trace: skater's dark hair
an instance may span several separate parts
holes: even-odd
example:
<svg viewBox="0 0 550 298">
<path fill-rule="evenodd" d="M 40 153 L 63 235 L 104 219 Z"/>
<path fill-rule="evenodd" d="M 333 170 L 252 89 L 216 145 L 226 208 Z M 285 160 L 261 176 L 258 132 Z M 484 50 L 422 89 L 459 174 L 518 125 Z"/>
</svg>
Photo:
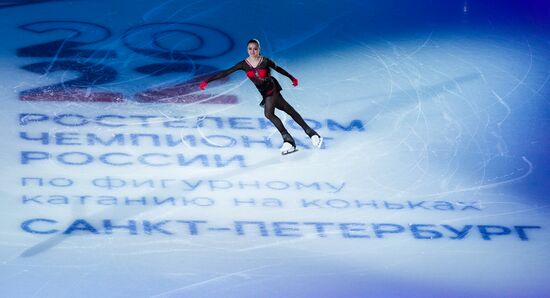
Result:
<svg viewBox="0 0 550 298">
<path fill-rule="evenodd" d="M 250 39 L 247 44 L 248 46 L 248 44 L 253 43 L 257 44 L 260 49 L 260 43 L 258 39 Z"/>
</svg>

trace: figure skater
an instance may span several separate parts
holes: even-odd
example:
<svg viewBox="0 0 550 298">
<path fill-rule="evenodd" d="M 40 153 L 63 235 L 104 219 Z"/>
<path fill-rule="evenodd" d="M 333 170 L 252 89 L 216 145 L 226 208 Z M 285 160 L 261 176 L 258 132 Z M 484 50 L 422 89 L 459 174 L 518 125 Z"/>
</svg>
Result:
<svg viewBox="0 0 550 298">
<path fill-rule="evenodd" d="M 232 67 L 216 74 L 200 83 L 200 89 L 204 90 L 208 83 L 226 76 L 238 70 L 242 70 L 246 72 L 247 77 L 253 82 L 263 98 L 260 105 L 264 107 L 264 116 L 271 121 L 282 135 L 283 141 L 283 145 L 280 152 L 284 155 L 297 151 L 296 146 L 293 138 L 286 129 L 279 117 L 275 116 L 275 108 L 283 111 L 290 115 L 295 122 L 299 124 L 310 138 L 314 147 L 320 148 L 323 140 L 321 136 L 307 124 L 301 116 L 283 97 L 280 93 L 282 89 L 279 83 L 270 73 L 271 68 L 289 78 L 294 86 L 298 86 L 298 80 L 282 68 L 278 66 L 271 60 L 266 57 L 260 55 L 260 42 L 256 39 L 251 39 L 247 44 L 247 49 L 249 56 Z"/>
</svg>

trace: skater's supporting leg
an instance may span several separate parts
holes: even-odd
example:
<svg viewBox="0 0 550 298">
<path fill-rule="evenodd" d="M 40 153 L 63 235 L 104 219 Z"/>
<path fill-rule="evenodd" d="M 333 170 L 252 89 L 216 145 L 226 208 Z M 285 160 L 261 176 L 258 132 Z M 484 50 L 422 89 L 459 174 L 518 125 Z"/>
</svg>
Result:
<svg viewBox="0 0 550 298">
<path fill-rule="evenodd" d="M 280 118 L 275 115 L 276 99 L 278 98 L 275 96 L 269 96 L 265 98 L 264 113 L 265 117 L 271 121 L 282 135 L 284 142 L 288 142 L 295 146 L 295 143 L 292 137 L 288 132 L 284 126 Z"/>
</svg>

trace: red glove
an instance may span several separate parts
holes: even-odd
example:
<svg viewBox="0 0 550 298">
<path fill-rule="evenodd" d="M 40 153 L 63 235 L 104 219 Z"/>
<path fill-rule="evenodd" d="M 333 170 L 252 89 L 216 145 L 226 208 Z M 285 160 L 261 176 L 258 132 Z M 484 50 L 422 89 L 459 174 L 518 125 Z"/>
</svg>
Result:
<svg viewBox="0 0 550 298">
<path fill-rule="evenodd" d="M 200 90 L 205 90 L 206 85 L 207 87 L 208 82 L 206 81 L 202 81 L 200 84 Z"/>
<path fill-rule="evenodd" d="M 297 86 L 298 84 L 298 80 L 296 78 L 292 78 L 292 82 L 293 86 Z"/>
</svg>

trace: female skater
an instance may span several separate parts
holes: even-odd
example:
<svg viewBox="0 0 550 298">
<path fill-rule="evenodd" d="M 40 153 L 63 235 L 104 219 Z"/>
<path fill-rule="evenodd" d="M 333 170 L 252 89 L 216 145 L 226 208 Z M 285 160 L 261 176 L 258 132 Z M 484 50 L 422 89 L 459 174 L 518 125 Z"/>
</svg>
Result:
<svg viewBox="0 0 550 298">
<path fill-rule="evenodd" d="M 298 86 L 298 80 L 291 75 L 285 70 L 275 64 L 272 60 L 260 55 L 260 42 L 256 39 L 251 39 L 247 45 L 247 49 L 249 57 L 230 68 L 220 72 L 200 83 L 200 89 L 203 91 L 209 82 L 222 78 L 238 70 L 242 70 L 246 72 L 247 77 L 253 82 L 263 98 L 260 106 L 264 107 L 264 116 L 271 121 L 282 135 L 283 141 L 283 145 L 280 152 L 284 155 L 297 151 L 294 139 L 288 132 L 280 119 L 275 114 L 275 108 L 283 111 L 290 115 L 295 122 L 299 124 L 310 138 L 314 147 L 321 148 L 323 138 L 307 124 L 300 115 L 283 97 L 280 93 L 282 89 L 279 83 L 270 73 L 270 67 L 289 78 L 294 86 Z"/>
</svg>

